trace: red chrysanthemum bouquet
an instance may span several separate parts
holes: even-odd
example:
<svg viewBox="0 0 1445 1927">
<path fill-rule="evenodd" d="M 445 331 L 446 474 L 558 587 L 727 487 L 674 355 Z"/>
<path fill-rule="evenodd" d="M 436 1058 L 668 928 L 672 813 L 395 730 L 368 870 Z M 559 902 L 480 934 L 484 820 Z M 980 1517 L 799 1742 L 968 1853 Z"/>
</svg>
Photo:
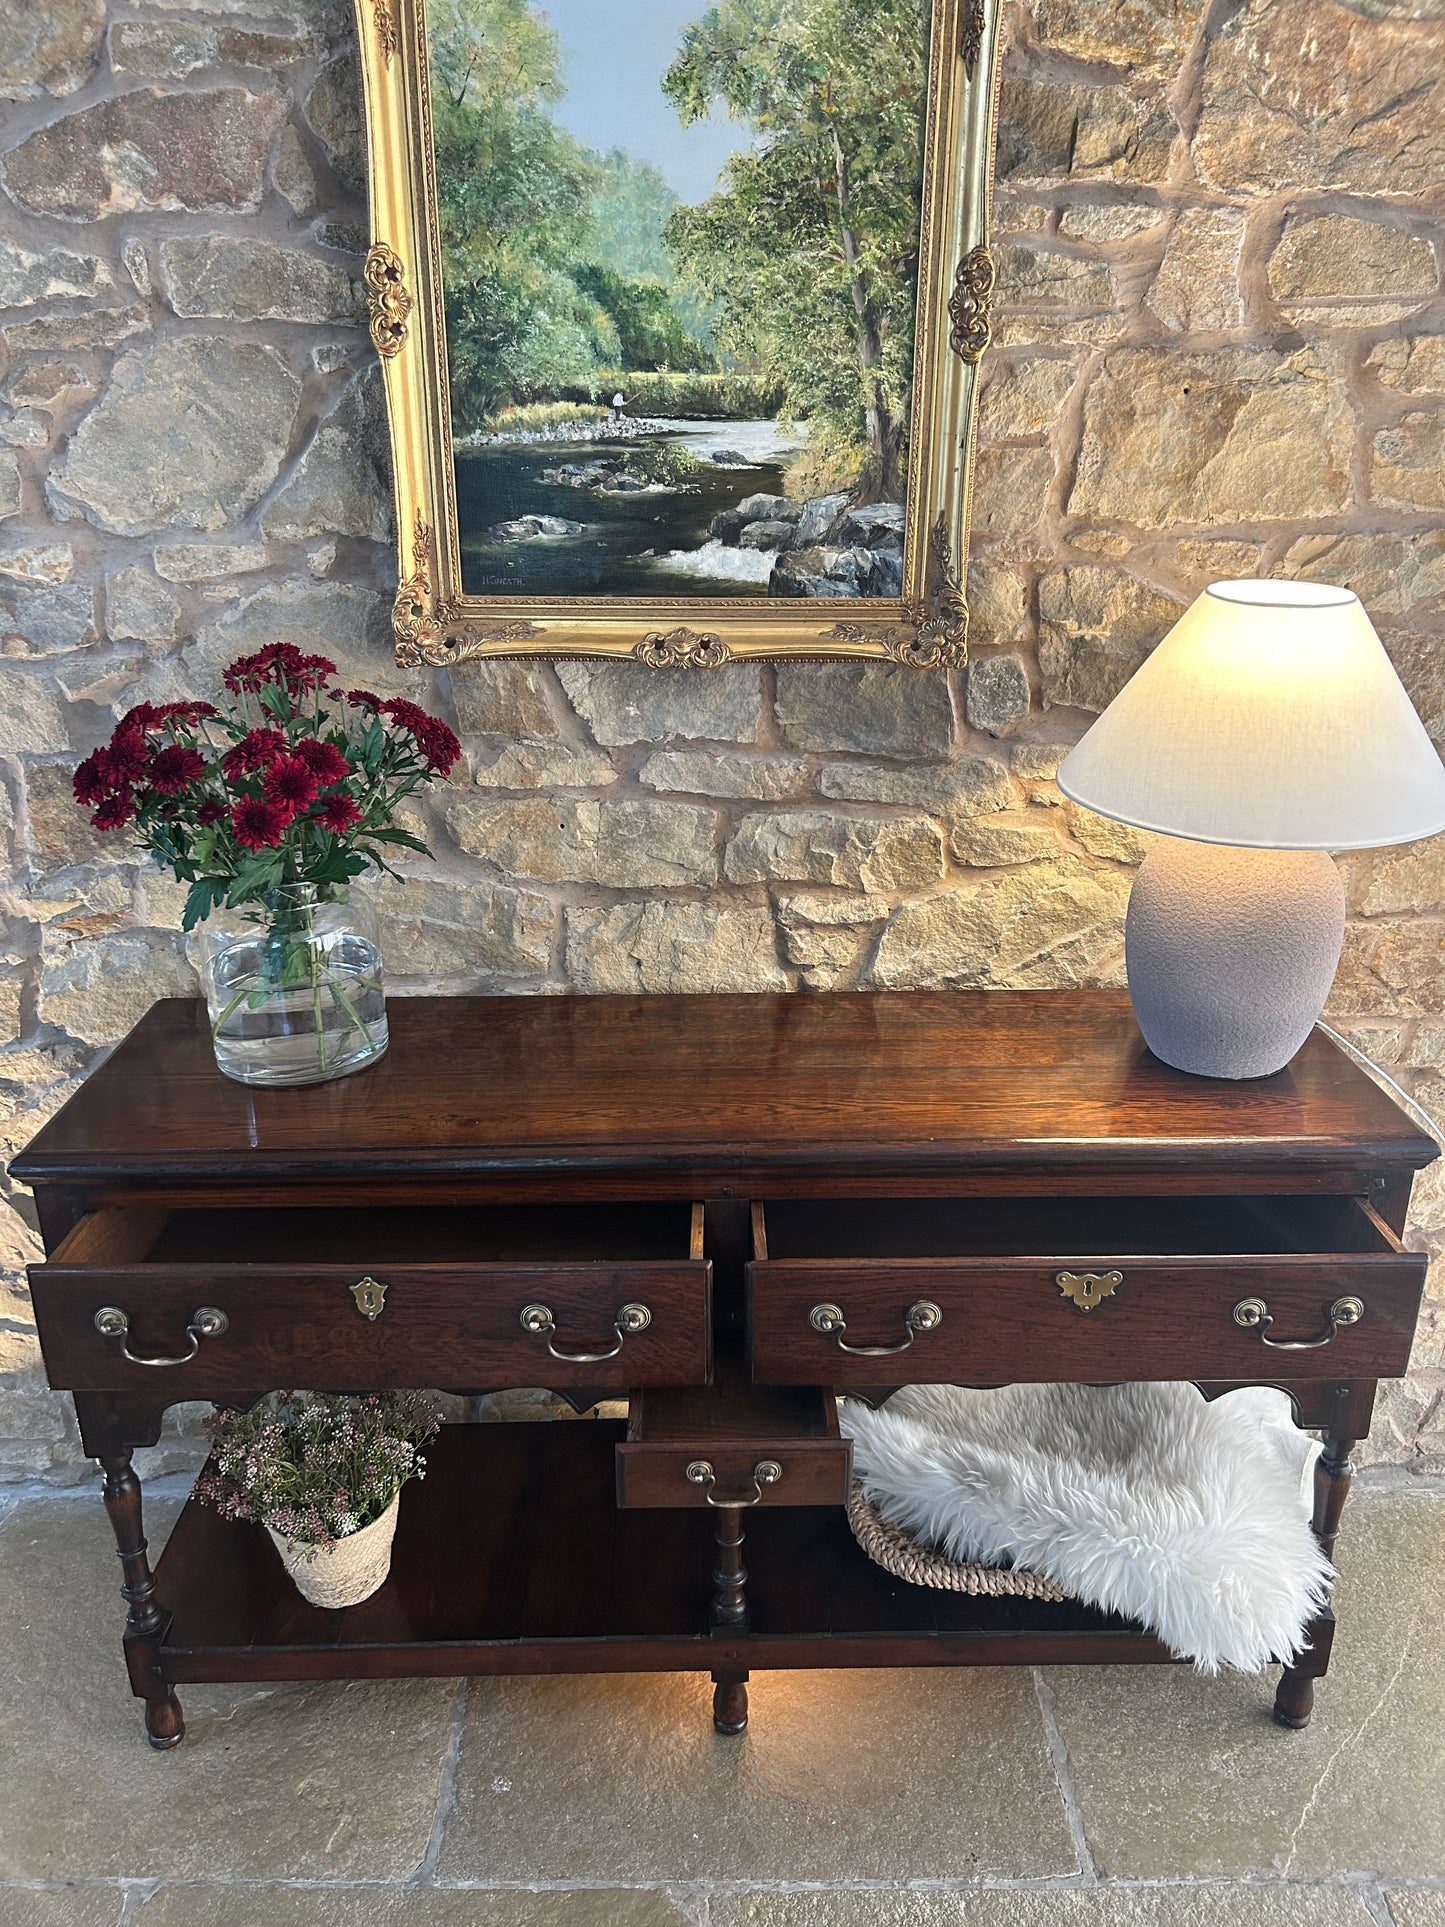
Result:
<svg viewBox="0 0 1445 1927">
<path fill-rule="evenodd" d="M 201 701 L 137 706 L 75 773 L 74 792 L 100 830 L 126 830 L 189 887 L 182 923 L 188 930 L 224 910 L 238 915 L 205 930 L 204 969 L 220 1068 L 246 1082 L 307 1083 L 363 1067 L 385 1048 L 386 1025 L 378 946 L 363 929 L 360 905 L 344 916 L 349 883 L 369 868 L 389 870 L 388 851 L 430 852 L 395 820 L 403 799 L 452 768 L 461 751 L 453 731 L 414 703 L 336 687 L 333 662 L 282 642 L 231 663 L 223 680 L 236 701 L 225 710 Z"/>
</svg>

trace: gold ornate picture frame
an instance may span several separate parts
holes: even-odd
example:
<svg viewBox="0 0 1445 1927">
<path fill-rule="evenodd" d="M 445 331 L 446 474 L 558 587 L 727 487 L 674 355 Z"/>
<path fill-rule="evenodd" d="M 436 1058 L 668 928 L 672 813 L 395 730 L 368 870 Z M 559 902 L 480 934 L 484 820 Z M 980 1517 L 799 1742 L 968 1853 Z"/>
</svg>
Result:
<svg viewBox="0 0 1445 1927">
<path fill-rule="evenodd" d="M 928 18 L 926 98 L 920 105 L 922 168 L 899 594 L 848 595 L 835 588 L 736 595 L 472 593 L 464 582 L 430 60 L 428 0 L 357 0 L 367 127 L 372 238 L 364 275 L 370 333 L 383 369 L 393 457 L 399 576 L 393 623 L 399 662 L 447 666 L 485 657 L 615 657 L 659 667 L 714 667 L 737 658 L 872 659 L 929 667 L 960 667 L 967 659 L 968 612 L 964 588 L 978 371 L 990 339 L 994 270 L 988 235 L 1002 0 L 934 0 Z M 605 0 L 614 16 L 629 0 Z"/>
</svg>

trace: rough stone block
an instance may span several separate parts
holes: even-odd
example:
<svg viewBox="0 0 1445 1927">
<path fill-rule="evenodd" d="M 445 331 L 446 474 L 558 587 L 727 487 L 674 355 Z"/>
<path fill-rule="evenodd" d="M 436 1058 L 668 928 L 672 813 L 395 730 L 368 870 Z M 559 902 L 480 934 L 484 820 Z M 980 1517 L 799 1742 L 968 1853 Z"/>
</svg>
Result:
<svg viewBox="0 0 1445 1927">
<path fill-rule="evenodd" d="M 856 663 L 802 664 L 782 663 L 777 667 L 776 717 L 784 737 L 797 748 L 831 751 L 849 751 L 912 758 L 945 754 L 953 739 L 953 712 L 947 683 L 943 674 L 887 664 Z"/>
<path fill-rule="evenodd" d="M 60 507 L 72 505 L 100 527 L 132 535 L 167 527 L 218 530 L 250 509 L 277 477 L 288 444 L 301 385 L 276 351 L 264 345 L 211 337 L 183 337 L 126 353 L 117 362 L 111 384 L 74 434 L 51 487 Z M 167 423 L 167 460 L 153 460 L 157 423 Z"/>
<path fill-rule="evenodd" d="M 1356 7 L 1339 0 L 1249 0 L 1222 20 L 1205 58 L 1199 123 L 1192 150 L 1202 180 L 1226 191 L 1269 192 L 1308 183 L 1310 188 L 1409 194 L 1435 190 L 1445 167 L 1445 21 L 1434 8 Z"/>
<path fill-rule="evenodd" d="M 181 632 L 181 608 L 176 598 L 166 586 L 143 568 L 133 567 L 119 571 L 107 579 L 105 594 L 106 626 L 111 638 L 150 641 L 173 641 Z"/>
<path fill-rule="evenodd" d="M 1261 348 L 1230 348 L 1186 356 L 1164 348 L 1138 347 L 1114 351 L 1087 392 L 1082 446 L 1068 506 L 1071 514 L 1110 517 L 1139 526 L 1333 513 L 1347 506 L 1352 422 L 1338 378 L 1310 348 L 1283 355 Z"/>
<path fill-rule="evenodd" d="M 980 400 L 979 433 L 983 440 L 1003 440 L 1045 435 L 1056 421 L 1078 371 L 1072 359 L 1039 359 L 1016 362 L 999 360 L 990 365 L 986 358 Z"/>
<path fill-rule="evenodd" d="M 402 882 L 384 878 L 375 891 L 382 933 L 384 967 L 388 977 L 416 977 L 444 981 L 535 976 L 549 965 L 555 916 L 552 905 L 542 896 L 501 885 L 492 886 L 412 876 Z"/>
<path fill-rule="evenodd" d="M 558 665 L 558 674 L 570 702 L 600 745 L 615 746 L 687 738 L 731 742 L 756 740 L 761 713 L 761 678 L 755 665 L 728 665 L 716 670 L 657 670 L 631 663 L 570 661 Z"/>
<path fill-rule="evenodd" d="M 0 98 L 12 100 L 69 94 L 84 84 L 97 70 L 102 50 L 105 14 L 104 0 L 45 0 L 45 5 L 17 4 L 0 8 Z"/>
<path fill-rule="evenodd" d="M 93 297 L 112 289 L 115 284 L 111 270 L 100 256 L 57 247 L 38 252 L 24 247 L 9 239 L 0 239 L 0 308 L 34 307 L 53 300 Z"/>
<path fill-rule="evenodd" d="M 392 524 L 384 394 L 379 375 L 373 367 L 348 382 L 330 413 L 323 418 L 292 472 L 263 512 L 260 527 L 268 539 L 306 541 L 323 534 L 379 542 L 389 540 Z M 350 287 L 349 277 L 337 269 L 339 280 Z"/>
<path fill-rule="evenodd" d="M 1062 853 L 1049 811 L 1041 810 L 1032 815 L 1024 813 L 1016 817 L 1001 813 L 983 817 L 963 817 L 953 823 L 950 835 L 950 850 L 956 861 L 968 867 L 1000 867 L 1034 863 L 1054 859 Z"/>
<path fill-rule="evenodd" d="M 1002 653 L 970 661 L 966 689 L 966 715 L 970 727 L 1000 736 L 1028 715 L 1031 705 L 1031 690 L 1027 666 L 1023 656 L 1012 653 Z"/>
<path fill-rule="evenodd" d="M 11 195 L 23 208 L 80 221 L 132 210 L 253 212 L 259 205 L 264 189 L 264 166 L 282 113 L 277 97 L 235 88 L 167 93 L 142 88 L 77 111 L 36 131 L 5 159 L 3 174 Z"/>
<path fill-rule="evenodd" d="M 591 748 L 577 748 L 561 742 L 516 742 L 503 738 L 489 738 L 471 745 L 473 784 L 482 789 L 529 790 L 561 788 L 594 788 L 613 784 L 619 772 L 605 753 Z"/>
<path fill-rule="evenodd" d="M 1370 479 L 1372 495 L 1376 502 L 1431 509 L 1445 508 L 1445 413 L 1417 412 L 1405 416 L 1397 425 L 1377 432 L 1373 442 Z"/>
<path fill-rule="evenodd" d="M 1017 797 L 1004 764 L 995 756 L 973 752 L 961 754 L 954 762 L 897 769 L 849 764 L 825 765 L 819 775 L 819 787 L 824 794 L 846 800 L 912 805 L 938 815 L 979 814 L 1008 807 Z"/>
<path fill-rule="evenodd" d="M 0 677 L 0 742 L 8 750 L 21 749 L 36 754 L 53 753 L 67 749 L 69 740 L 65 713 L 57 698 L 36 673 L 20 662 L 7 661 Z"/>
<path fill-rule="evenodd" d="M 724 868 L 729 880 L 746 884 L 775 878 L 836 884 L 871 890 L 915 887 L 937 880 L 943 871 L 942 840 L 937 826 L 924 817 L 856 818 L 819 810 L 798 810 L 745 816 L 727 847 Z"/>
<path fill-rule="evenodd" d="M 711 903 L 654 902 L 617 905 L 610 908 L 573 908 L 567 912 L 566 973 L 577 990 L 602 993 L 661 993 L 783 990 L 788 987 L 787 975 L 777 958 L 773 923 L 767 909 Z"/>
<path fill-rule="evenodd" d="M 121 20 L 112 27 L 110 38 L 111 69 L 118 74 L 139 74 L 179 80 L 216 62 L 219 52 L 217 35 L 200 21 Z"/>
<path fill-rule="evenodd" d="M 1063 705 L 1099 711 L 1106 707 L 1182 613 L 1182 606 L 1124 572 L 1088 564 L 1062 570 L 1044 577 L 1039 586 L 1040 626 L 1039 656 L 1045 706 Z"/>
<path fill-rule="evenodd" d="M 449 795 L 442 811 L 448 828 L 462 850 L 493 863 L 500 871 L 547 881 L 591 882 L 620 888 L 711 883 L 717 879 L 715 814 L 711 809 L 645 800 L 594 801 L 589 799 L 494 799 L 472 795 Z"/>
<path fill-rule="evenodd" d="M 117 1043 L 155 1000 L 167 996 L 195 996 L 197 982 L 176 937 L 166 932 L 113 930 L 98 938 L 71 940 L 64 931 L 47 928 L 40 994 L 40 1020 L 56 1025 L 87 1044 Z"/>
<path fill-rule="evenodd" d="M 1148 297 L 1147 308 L 1169 329 L 1185 333 L 1238 328 L 1244 317 L 1239 265 L 1245 232 L 1245 214 L 1232 209 L 1182 209 L 1174 223 Z"/>
<path fill-rule="evenodd" d="M 161 275 L 167 298 L 175 312 L 184 318 L 275 319 L 314 323 L 354 319 L 358 311 L 358 291 L 346 269 L 333 260 L 241 236 L 216 234 L 167 237 L 160 245 Z"/>
<path fill-rule="evenodd" d="M 1120 943 L 1130 879 L 1122 872 L 1092 867 L 1062 854 L 1054 863 L 1034 865 L 1014 875 L 969 885 L 899 907 L 883 934 L 867 981 L 876 988 L 1008 985 L 1033 967 L 1036 982 L 1066 983 L 1080 978 L 1067 964 L 1056 972 L 1049 970 L 1052 954 L 1087 941 L 1111 947 Z"/>
<path fill-rule="evenodd" d="M 524 662 L 480 661 L 463 665 L 454 675 L 446 674 L 444 683 L 450 692 L 459 729 L 464 737 L 492 734 L 514 739 L 548 740 L 557 738 L 558 726 L 547 692 L 557 693 L 551 665 Z"/>
<path fill-rule="evenodd" d="M 807 789 L 809 781 L 808 765 L 801 759 L 696 751 L 660 751 L 650 755 L 638 773 L 639 783 L 659 791 L 772 801 L 795 796 Z"/>
<path fill-rule="evenodd" d="M 1397 339 L 1380 343 L 1368 356 L 1366 366 L 1379 382 L 1387 387 L 1411 394 L 1445 394 L 1445 334 L 1428 334 L 1409 339 Z"/>
<path fill-rule="evenodd" d="M 0 447 L 0 520 L 5 520 L 19 513 L 22 503 L 22 486 L 18 458 L 13 449 Z"/>
</svg>

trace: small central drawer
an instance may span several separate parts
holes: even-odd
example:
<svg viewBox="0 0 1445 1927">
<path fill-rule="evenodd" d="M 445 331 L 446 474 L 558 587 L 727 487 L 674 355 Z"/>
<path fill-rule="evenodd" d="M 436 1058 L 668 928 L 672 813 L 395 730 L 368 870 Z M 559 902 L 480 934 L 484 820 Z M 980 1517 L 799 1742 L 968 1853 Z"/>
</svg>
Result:
<svg viewBox="0 0 1445 1927">
<path fill-rule="evenodd" d="M 835 1398 L 827 1388 L 759 1386 L 749 1383 L 739 1335 L 723 1334 L 718 1337 L 715 1381 L 709 1386 L 661 1389 L 654 1387 L 632 1393 L 627 1438 L 616 1447 L 618 1505 L 627 1508 L 701 1507 L 726 1505 L 815 1506 L 846 1502 L 853 1446 L 840 1435 Z"/>
<path fill-rule="evenodd" d="M 537 1386 L 624 1391 L 633 1383 L 694 1384 L 707 1380 L 711 1365 L 710 1263 L 702 1258 L 702 1207 L 681 1204 L 341 1209 L 98 1210 L 79 1221 L 47 1263 L 30 1268 L 39 1338 L 51 1384 L 60 1390 L 163 1390 L 177 1401 L 292 1387 L 344 1391 L 432 1385 L 456 1389 Z"/>
<path fill-rule="evenodd" d="M 753 1258 L 748 1268 L 750 1360 L 755 1380 L 868 1388 L 907 1383 L 1106 1382 L 1128 1379 L 1303 1379 L 1391 1376 L 1405 1372 L 1426 1268 L 1369 1206 L 1352 1197 L 1259 1197 L 920 1199 L 783 1201 L 753 1206 Z"/>
</svg>

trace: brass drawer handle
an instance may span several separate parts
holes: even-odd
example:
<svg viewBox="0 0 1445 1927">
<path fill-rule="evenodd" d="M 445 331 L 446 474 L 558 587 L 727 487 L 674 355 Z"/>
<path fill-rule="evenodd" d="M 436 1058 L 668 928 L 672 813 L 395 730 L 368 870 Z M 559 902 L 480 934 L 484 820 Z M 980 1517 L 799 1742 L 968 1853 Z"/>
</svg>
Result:
<svg viewBox="0 0 1445 1927">
<path fill-rule="evenodd" d="M 904 1320 L 907 1335 L 899 1343 L 879 1346 L 860 1346 L 847 1343 L 843 1335 L 848 1327 L 840 1306 L 827 1302 L 814 1305 L 809 1314 L 809 1325 L 818 1333 L 834 1336 L 839 1349 L 851 1355 L 869 1357 L 889 1356 L 903 1352 L 911 1346 L 917 1333 L 935 1330 L 941 1324 L 943 1315 L 939 1306 L 930 1301 L 918 1301 L 905 1313 Z"/>
<path fill-rule="evenodd" d="M 744 1509 L 760 1503 L 763 1495 L 762 1488 L 779 1482 L 783 1475 L 783 1468 L 776 1460 L 763 1460 L 754 1466 L 752 1476 L 753 1488 L 751 1497 L 737 1498 L 716 1498 L 712 1490 L 716 1476 L 712 1465 L 707 1460 L 693 1460 L 686 1465 L 684 1475 L 690 1484 L 706 1488 L 704 1495 L 708 1505 L 720 1509 L 731 1508 Z"/>
<path fill-rule="evenodd" d="M 522 1327 L 531 1334 L 545 1337 L 549 1354 L 562 1362 L 586 1364 L 608 1361 L 618 1356 L 622 1350 L 626 1337 L 644 1331 L 652 1323 L 652 1313 L 646 1305 L 638 1302 L 628 1302 L 621 1307 L 614 1322 L 616 1341 L 609 1349 L 598 1351 L 567 1351 L 558 1348 L 553 1341 L 556 1331 L 555 1319 L 552 1310 L 544 1304 L 532 1303 L 523 1307 L 519 1317 Z"/>
<path fill-rule="evenodd" d="M 1273 1349 L 1296 1350 L 1316 1349 L 1328 1345 L 1340 1330 L 1359 1324 L 1365 1313 L 1365 1304 L 1358 1296 L 1346 1296 L 1335 1301 L 1328 1309 L 1328 1328 L 1323 1335 L 1313 1339 L 1289 1341 L 1272 1339 L 1268 1335 L 1268 1327 L 1274 1322 L 1265 1301 L 1259 1298 L 1248 1298 L 1237 1303 L 1233 1309 L 1233 1320 L 1240 1328 L 1257 1330 L 1263 1344 Z"/>
<path fill-rule="evenodd" d="M 142 1356 L 132 1351 L 128 1345 L 129 1317 L 122 1308 L 106 1305 L 97 1311 L 93 1320 L 94 1328 L 105 1339 L 121 1339 L 121 1356 L 136 1366 L 163 1368 L 187 1364 L 198 1356 L 201 1339 L 220 1337 L 229 1329 L 229 1318 L 219 1308 L 204 1306 L 194 1312 L 186 1328 L 189 1350 L 181 1355 Z"/>
</svg>

